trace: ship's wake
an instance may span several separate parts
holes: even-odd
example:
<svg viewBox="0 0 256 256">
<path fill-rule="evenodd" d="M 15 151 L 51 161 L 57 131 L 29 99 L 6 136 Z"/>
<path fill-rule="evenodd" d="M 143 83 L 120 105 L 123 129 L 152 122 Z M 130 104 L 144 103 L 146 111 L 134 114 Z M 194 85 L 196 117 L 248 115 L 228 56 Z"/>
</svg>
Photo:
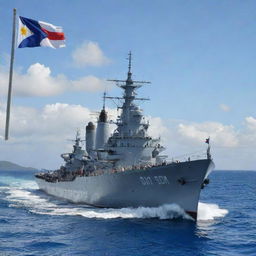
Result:
<svg viewBox="0 0 256 256">
<path fill-rule="evenodd" d="M 108 208 L 96 208 L 87 206 L 68 203 L 54 198 L 38 191 L 36 183 L 33 181 L 23 181 L 16 179 L 12 179 L 8 185 L 4 186 L 0 186 L 0 192 L 5 193 L 5 198 L 8 202 L 10 207 L 20 207 L 24 208 L 32 213 L 38 214 L 51 215 L 81 216 L 87 218 L 95 218 L 106 219 L 123 218 L 127 219 L 134 218 L 139 218 L 144 219 L 144 218 L 173 219 L 179 218 L 188 219 L 192 218 L 186 214 L 182 208 L 175 204 L 168 204 L 157 207 L 149 207 L 127 208 L 116 209 Z M 202 203 L 200 201 L 198 209 L 198 220 L 213 220 L 217 218 L 223 217 L 229 212 L 225 209 L 221 209 L 218 205 L 214 204 Z"/>
</svg>

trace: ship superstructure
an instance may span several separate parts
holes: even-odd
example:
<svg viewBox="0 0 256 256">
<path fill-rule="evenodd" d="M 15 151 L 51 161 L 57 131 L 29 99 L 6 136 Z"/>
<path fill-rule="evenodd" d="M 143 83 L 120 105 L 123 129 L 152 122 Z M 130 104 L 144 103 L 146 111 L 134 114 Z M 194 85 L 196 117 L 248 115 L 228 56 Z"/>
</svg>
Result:
<svg viewBox="0 0 256 256">
<path fill-rule="evenodd" d="M 114 82 L 124 91 L 122 97 L 112 97 L 104 95 L 104 99 L 115 99 L 123 101 L 123 105 L 118 108 L 121 110 L 121 114 L 117 119 L 115 123 L 117 127 L 114 132 L 103 145 L 99 143 L 97 138 L 97 150 L 104 149 L 106 153 L 105 158 L 107 160 L 114 161 L 114 167 L 128 167 L 138 165 L 161 164 L 163 158 L 158 157 L 160 152 L 164 150 L 164 147 L 160 145 L 160 138 L 154 139 L 148 135 L 148 131 L 149 123 L 143 115 L 142 110 L 135 102 L 141 100 L 149 100 L 146 98 L 140 98 L 136 97 L 136 90 L 144 84 L 150 82 L 142 81 L 132 81 L 131 64 L 131 53 L 129 53 L 129 63 L 127 76 L 127 80 L 108 80 Z M 101 134 L 105 135 L 106 131 L 102 131 L 103 124 L 105 124 L 107 119 L 107 115 L 105 111 L 105 107 L 104 107 L 100 114 L 97 130 Z"/>
<path fill-rule="evenodd" d="M 208 140 L 207 158 L 192 161 L 189 157 L 186 162 L 167 162 L 161 152 L 165 149 L 160 143 L 160 138 L 153 138 L 148 135 L 149 123 L 143 115 L 142 109 L 136 103 L 147 98 L 137 98 L 137 90 L 147 81 L 136 81 L 132 80 L 131 64 L 132 56 L 129 52 L 127 80 L 108 80 L 116 83 L 123 91 L 122 97 L 112 97 L 104 95 L 104 103 L 97 122 L 97 129 L 91 121 L 86 127 L 86 150 L 81 147 L 81 138 L 78 132 L 72 153 L 61 154 L 66 164 L 57 170 L 49 173 L 36 174 L 36 178 L 39 188 L 50 194 L 67 199 L 71 201 L 101 207 L 134 207 L 145 206 L 154 207 L 174 203 L 179 205 L 192 216 L 196 218 L 200 190 L 208 183 L 207 177 L 214 166 L 211 159 L 209 142 Z M 105 99 L 116 99 L 123 102 L 119 108 L 121 112 L 116 121 L 111 123 L 117 125 L 113 133 L 109 136 L 109 122 L 105 104 Z"/>
</svg>

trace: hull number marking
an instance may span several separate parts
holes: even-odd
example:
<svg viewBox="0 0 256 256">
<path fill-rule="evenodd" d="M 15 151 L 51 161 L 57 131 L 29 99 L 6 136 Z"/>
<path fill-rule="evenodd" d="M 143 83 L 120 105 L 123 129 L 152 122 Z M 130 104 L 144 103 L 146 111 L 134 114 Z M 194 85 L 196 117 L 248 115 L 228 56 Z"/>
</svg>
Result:
<svg viewBox="0 0 256 256">
<path fill-rule="evenodd" d="M 169 181 L 167 177 L 165 176 L 156 176 L 152 177 L 146 176 L 140 176 L 140 181 L 143 186 L 158 184 L 159 185 L 164 185 L 169 184 Z"/>
</svg>

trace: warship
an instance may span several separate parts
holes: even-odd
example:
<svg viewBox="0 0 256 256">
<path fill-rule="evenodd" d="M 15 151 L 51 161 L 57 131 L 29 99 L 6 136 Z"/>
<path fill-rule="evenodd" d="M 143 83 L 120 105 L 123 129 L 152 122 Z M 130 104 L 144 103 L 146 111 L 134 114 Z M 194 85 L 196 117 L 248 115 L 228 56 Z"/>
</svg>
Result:
<svg viewBox="0 0 256 256">
<path fill-rule="evenodd" d="M 100 113 L 97 122 L 97 127 L 90 121 L 86 127 L 85 137 L 86 147 L 82 148 L 81 134 L 77 132 L 72 152 L 60 155 L 64 160 L 64 164 L 58 170 L 36 173 L 35 178 L 39 188 L 48 194 L 76 203 L 80 203 L 96 207 L 117 208 L 129 207 L 133 208 L 142 207 L 156 207 L 166 204 L 177 204 L 196 221 L 198 205 L 201 190 L 209 181 L 208 176 L 215 166 L 211 157 L 209 139 L 205 139 L 208 146 L 206 152 L 203 157 L 195 159 L 189 156 L 185 161 L 169 161 L 166 156 L 161 154 L 165 149 L 160 142 L 160 138 L 152 138 L 148 133 L 149 123 L 144 116 L 142 109 L 135 102 L 149 99 L 137 97 L 137 89 L 149 82 L 132 80 L 131 63 L 131 53 L 129 53 L 128 62 L 127 80 L 108 80 L 116 83 L 116 85 L 124 91 L 122 97 L 112 97 L 104 95 L 103 108 Z M 118 107 L 119 113 L 115 122 L 109 120 L 105 105 L 106 99 L 117 100 L 121 103 Z M 114 124 L 116 128 L 111 135 L 109 132 L 109 123 Z"/>
</svg>

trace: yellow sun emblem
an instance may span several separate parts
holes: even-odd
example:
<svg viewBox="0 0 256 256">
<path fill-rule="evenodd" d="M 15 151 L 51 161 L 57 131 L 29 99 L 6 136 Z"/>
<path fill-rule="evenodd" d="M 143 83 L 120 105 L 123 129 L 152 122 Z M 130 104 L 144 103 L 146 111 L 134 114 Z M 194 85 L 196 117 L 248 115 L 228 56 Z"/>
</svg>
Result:
<svg viewBox="0 0 256 256">
<path fill-rule="evenodd" d="M 20 31 L 21 35 L 26 36 L 28 30 L 27 29 L 24 25 L 23 27 L 21 27 Z"/>
</svg>

